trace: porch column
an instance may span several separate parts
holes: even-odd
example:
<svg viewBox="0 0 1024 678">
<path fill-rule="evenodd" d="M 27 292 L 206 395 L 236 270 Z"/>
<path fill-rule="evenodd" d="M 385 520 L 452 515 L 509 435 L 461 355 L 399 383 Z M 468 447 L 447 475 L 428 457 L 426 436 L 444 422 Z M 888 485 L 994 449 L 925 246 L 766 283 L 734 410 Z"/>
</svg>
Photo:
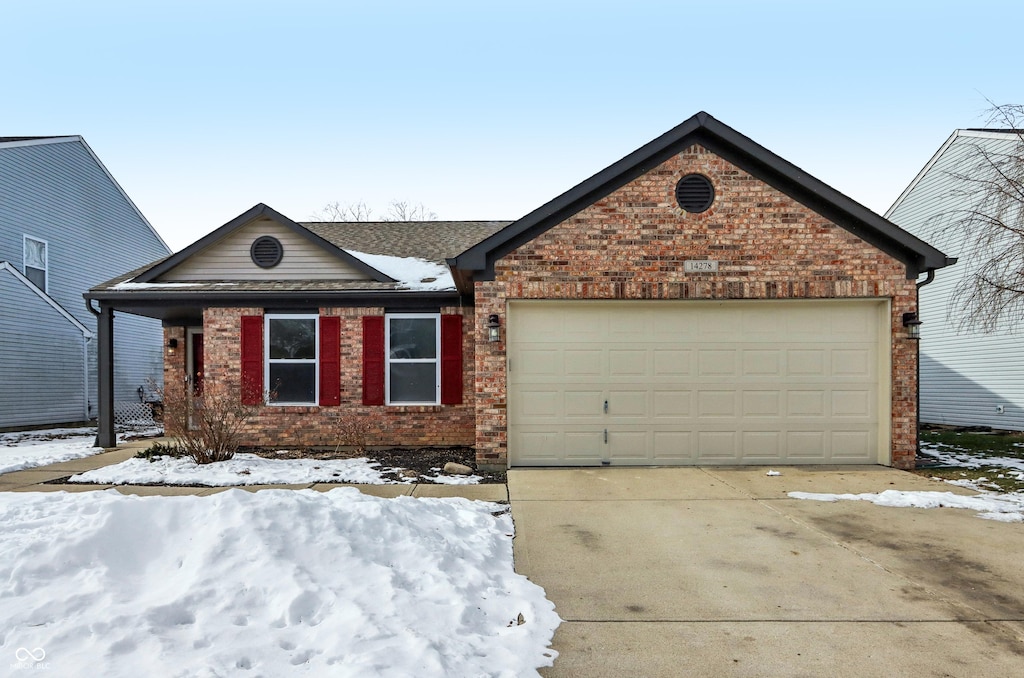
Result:
<svg viewBox="0 0 1024 678">
<path fill-rule="evenodd" d="M 111 307 L 100 302 L 100 312 L 97 317 L 98 395 L 97 435 L 95 445 L 99 447 L 108 448 L 116 446 L 116 432 L 114 426 L 114 369 L 113 322 L 114 314 Z"/>
</svg>

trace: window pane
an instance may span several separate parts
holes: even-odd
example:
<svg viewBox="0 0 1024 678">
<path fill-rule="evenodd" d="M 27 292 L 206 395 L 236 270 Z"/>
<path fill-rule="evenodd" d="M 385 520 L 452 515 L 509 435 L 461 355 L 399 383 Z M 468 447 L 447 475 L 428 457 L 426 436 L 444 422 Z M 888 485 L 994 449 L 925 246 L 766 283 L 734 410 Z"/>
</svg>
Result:
<svg viewBox="0 0 1024 678">
<path fill-rule="evenodd" d="M 433 403 L 437 400 L 436 387 L 436 363 L 390 363 L 390 402 L 420 402 Z"/>
<path fill-rule="evenodd" d="M 270 402 L 301 403 L 316 403 L 315 384 L 315 364 L 272 363 L 269 367 L 269 378 Z"/>
<path fill-rule="evenodd" d="M 303 319 L 282 319 L 274 318 L 270 321 L 269 332 L 270 336 L 269 357 L 273 359 L 316 359 L 316 320 L 311 318 Z"/>
<path fill-rule="evenodd" d="M 46 292 L 46 274 L 45 270 L 27 267 L 25 271 L 25 276 L 42 291 Z"/>
<path fill-rule="evenodd" d="M 46 269 L 47 265 L 46 258 L 46 243 L 28 238 L 25 238 L 24 243 L 24 252 L 25 266 L 41 269 Z"/>
<path fill-rule="evenodd" d="M 390 357 L 399 359 L 420 358 L 435 358 L 437 354 L 436 349 L 436 318 L 390 318 Z"/>
</svg>

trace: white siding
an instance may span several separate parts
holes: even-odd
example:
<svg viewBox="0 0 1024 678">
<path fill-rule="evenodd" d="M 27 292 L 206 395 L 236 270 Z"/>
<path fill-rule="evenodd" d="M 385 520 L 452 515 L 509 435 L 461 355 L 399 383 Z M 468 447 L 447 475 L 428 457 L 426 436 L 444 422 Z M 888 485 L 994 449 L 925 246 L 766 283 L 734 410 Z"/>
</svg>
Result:
<svg viewBox="0 0 1024 678">
<path fill-rule="evenodd" d="M 0 364 L 0 428 L 80 421 L 85 419 L 85 373 L 82 331 L 7 271 L 0 269 L 0 296 L 3 300 L 4 311 L 0 316 Z"/>
<path fill-rule="evenodd" d="M 364 280 L 369 278 L 318 245 L 279 223 L 269 220 L 258 220 L 238 230 L 193 256 L 161 277 L 160 281 L 239 280 L 312 280 Z M 260 268 L 251 260 L 250 249 L 253 241 L 263 235 L 272 236 L 282 243 L 283 255 L 280 263 L 269 269 Z"/>
<path fill-rule="evenodd" d="M 951 194 L 960 184 L 949 172 L 967 169 L 963 165 L 973 144 L 980 143 L 992 151 L 1010 152 L 1016 140 L 1007 138 L 996 139 L 960 132 L 916 184 L 886 216 L 893 222 L 937 247 L 949 256 L 960 257 L 958 264 L 937 271 L 935 281 L 920 289 L 920 315 L 923 322 L 921 345 L 921 418 L 922 422 L 967 426 L 987 426 L 1000 429 L 1024 430 L 1024 318 L 988 334 L 959 328 L 962 314 L 950 301 L 958 286 L 976 265 L 963 255 L 963 239 L 942 230 L 949 219 L 939 216 L 966 207 L 962 199 Z"/>
</svg>

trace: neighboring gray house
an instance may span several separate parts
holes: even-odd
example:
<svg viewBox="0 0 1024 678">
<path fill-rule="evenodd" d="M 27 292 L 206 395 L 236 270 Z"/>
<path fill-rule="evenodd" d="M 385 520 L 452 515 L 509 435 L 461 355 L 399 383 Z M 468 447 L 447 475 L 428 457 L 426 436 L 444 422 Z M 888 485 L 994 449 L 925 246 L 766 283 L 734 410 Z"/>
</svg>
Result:
<svg viewBox="0 0 1024 678">
<path fill-rule="evenodd" d="M 89 288 L 119 272 L 170 254 L 167 246 L 80 136 L 0 137 L 0 300 L 0 429 L 84 421 L 96 417 L 96 318 L 87 308 L 82 295 Z M 118 339 L 115 349 L 115 401 L 139 402 L 138 388 L 162 377 L 162 332 L 158 321 L 125 314 L 116 318 Z"/>
<path fill-rule="evenodd" d="M 1024 430 L 1024 318 L 1016 318 L 989 334 L 962 326 L 963 315 L 952 299 L 957 287 L 977 268 L 978 262 L 966 256 L 963 237 L 946 228 L 955 213 L 975 206 L 970 194 L 974 182 L 959 178 L 963 175 L 984 179 L 977 167 L 977 151 L 993 154 L 1024 152 L 1020 135 L 1012 130 L 965 129 L 955 131 L 924 167 L 884 216 L 892 222 L 959 259 L 958 264 L 940 272 L 933 282 L 920 288 L 920 317 L 923 322 L 920 345 L 920 420 L 925 423 L 989 427 L 1008 430 Z"/>
</svg>

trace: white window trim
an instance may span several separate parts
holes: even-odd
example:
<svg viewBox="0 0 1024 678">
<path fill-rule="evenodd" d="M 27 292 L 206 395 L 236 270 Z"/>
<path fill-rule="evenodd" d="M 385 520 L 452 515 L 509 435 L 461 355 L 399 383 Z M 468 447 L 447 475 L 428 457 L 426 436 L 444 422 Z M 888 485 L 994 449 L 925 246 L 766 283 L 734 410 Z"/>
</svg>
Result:
<svg viewBox="0 0 1024 678">
<path fill-rule="evenodd" d="M 390 406 L 429 406 L 440 405 L 441 397 L 441 313 L 396 313 L 385 315 L 385 403 Z M 391 359 L 391 337 L 390 326 L 392 318 L 405 319 L 430 318 L 435 320 L 435 356 L 432 360 L 428 358 L 412 359 Z M 391 384 L 390 371 L 392 362 L 402 364 L 435 362 L 435 397 L 433 401 L 403 401 L 391 402 Z"/>
<path fill-rule="evenodd" d="M 269 406 L 302 406 L 306 407 L 319 405 L 320 352 L 320 337 L 319 314 L 294 314 L 281 313 L 277 314 L 264 314 L 264 381 L 266 392 L 264 396 L 265 404 Z M 315 320 L 315 332 L 314 339 L 315 357 L 311 359 L 273 359 L 269 358 L 270 348 L 270 327 L 273 319 L 288 319 L 292 320 L 311 319 Z M 270 366 L 272 362 L 276 364 L 305 364 L 314 363 L 314 390 L 312 402 L 295 402 L 271 401 L 270 394 L 272 386 L 270 382 Z"/>
<path fill-rule="evenodd" d="M 44 275 L 44 286 L 41 288 L 43 292 L 48 292 L 49 273 L 48 275 L 49 262 L 48 241 L 42 239 L 37 237 L 23 234 L 23 273 L 27 279 L 29 266 L 27 260 L 27 244 L 29 240 L 43 244 L 44 254 L 44 267 L 41 269 L 36 266 L 30 267 L 36 270 L 42 270 Z"/>
</svg>

